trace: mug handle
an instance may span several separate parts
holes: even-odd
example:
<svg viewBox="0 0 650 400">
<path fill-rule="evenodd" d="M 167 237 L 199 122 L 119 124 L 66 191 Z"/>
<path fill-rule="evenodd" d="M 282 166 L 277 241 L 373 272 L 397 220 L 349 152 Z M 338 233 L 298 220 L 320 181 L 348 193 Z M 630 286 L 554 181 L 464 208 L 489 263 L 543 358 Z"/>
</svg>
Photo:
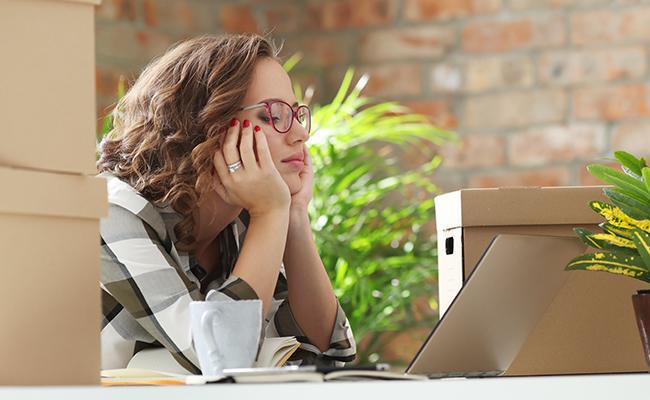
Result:
<svg viewBox="0 0 650 400">
<path fill-rule="evenodd" d="M 214 321 L 218 318 L 220 313 L 218 309 L 209 309 L 203 311 L 200 321 L 200 325 L 201 329 L 205 335 L 206 340 L 206 344 L 209 350 L 208 353 L 211 359 L 212 359 L 215 354 L 218 354 L 217 346 L 215 346 L 216 340 L 213 329 Z"/>
</svg>

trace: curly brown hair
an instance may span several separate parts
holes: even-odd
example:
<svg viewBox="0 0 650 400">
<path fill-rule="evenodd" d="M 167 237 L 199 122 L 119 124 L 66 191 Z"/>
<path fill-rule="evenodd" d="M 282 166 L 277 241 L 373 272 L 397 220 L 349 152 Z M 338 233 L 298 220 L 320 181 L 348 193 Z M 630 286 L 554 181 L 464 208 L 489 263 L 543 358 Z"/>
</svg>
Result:
<svg viewBox="0 0 650 400">
<path fill-rule="evenodd" d="M 257 60 L 265 57 L 277 60 L 278 51 L 270 40 L 255 34 L 203 36 L 181 42 L 171 47 L 164 55 L 150 63 L 113 110 L 113 128 L 100 145 L 100 158 L 97 164 L 98 172 L 108 172 L 128 183 L 153 204 L 160 207 L 170 205 L 183 217 L 174 229 L 178 240 L 177 247 L 186 251 L 194 251 L 195 243 L 193 214 L 202 192 L 211 190 L 214 177 L 213 156 L 220 147 L 221 136 L 240 106 L 248 89 Z"/>
</svg>

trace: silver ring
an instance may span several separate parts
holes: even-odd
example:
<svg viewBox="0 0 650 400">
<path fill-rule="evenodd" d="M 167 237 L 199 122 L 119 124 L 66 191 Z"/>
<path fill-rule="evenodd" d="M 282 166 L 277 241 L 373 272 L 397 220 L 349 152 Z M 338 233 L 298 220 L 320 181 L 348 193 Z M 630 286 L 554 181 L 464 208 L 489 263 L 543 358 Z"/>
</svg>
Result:
<svg viewBox="0 0 650 400">
<path fill-rule="evenodd" d="M 235 162 L 230 164 L 227 164 L 227 167 L 230 173 L 234 173 L 235 172 L 240 168 L 241 168 L 242 164 L 241 160 L 239 160 Z"/>
</svg>

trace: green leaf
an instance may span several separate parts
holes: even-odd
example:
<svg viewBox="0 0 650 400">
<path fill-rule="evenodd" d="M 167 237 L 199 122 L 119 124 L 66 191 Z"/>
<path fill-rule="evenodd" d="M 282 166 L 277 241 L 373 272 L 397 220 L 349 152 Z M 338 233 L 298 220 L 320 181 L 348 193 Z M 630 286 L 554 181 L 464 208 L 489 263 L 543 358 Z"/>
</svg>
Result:
<svg viewBox="0 0 650 400">
<path fill-rule="evenodd" d="M 591 238 L 592 232 L 584 228 L 574 228 L 574 231 L 584 244 L 590 247 L 598 249 L 603 249 L 604 242 Z"/>
<path fill-rule="evenodd" d="M 650 200 L 650 194 L 642 182 L 610 167 L 604 165 L 592 164 L 587 167 L 591 174 L 600 179 L 619 188 L 636 194 L 642 198 Z"/>
<path fill-rule="evenodd" d="M 606 188 L 604 191 L 605 195 L 611 200 L 613 204 L 620 208 L 624 213 L 633 218 L 638 219 L 646 219 L 650 218 L 650 202 L 641 202 L 625 193 L 622 193 L 616 189 Z"/>
<path fill-rule="evenodd" d="M 601 233 L 599 234 L 594 234 L 591 236 L 594 240 L 598 240 L 610 245 L 617 247 L 635 249 L 635 246 L 633 241 L 624 237 L 611 234 L 607 233 Z"/>
<path fill-rule="evenodd" d="M 608 232 L 608 234 L 595 234 L 584 228 L 574 228 L 574 231 L 578 236 L 587 246 L 600 250 L 614 251 L 625 254 L 636 255 L 638 254 L 634 245 L 630 238 L 618 235 L 614 233 Z"/>
<path fill-rule="evenodd" d="M 645 165 L 645 163 L 638 159 L 633 155 L 627 152 L 623 151 L 616 151 L 614 154 L 615 158 L 621 163 L 621 165 L 629 169 L 633 173 L 638 176 L 641 176 L 641 170 Z"/>
<path fill-rule="evenodd" d="M 635 229 L 633 232 L 633 241 L 639 254 L 641 256 L 646 268 L 650 270 L 650 234 L 639 229 Z"/>
<path fill-rule="evenodd" d="M 292 71 L 295 66 L 301 61 L 303 57 L 301 53 L 294 53 L 291 57 L 284 62 L 283 65 L 284 70 L 288 73 Z"/>
<path fill-rule="evenodd" d="M 631 223 L 630 217 L 625 214 L 618 208 L 610 204 L 599 201 L 591 201 L 589 204 L 591 208 L 605 218 L 609 224 L 617 228 L 624 229 L 634 229 L 635 226 Z"/>
<path fill-rule="evenodd" d="M 602 223 L 598 226 L 606 232 L 610 233 L 630 239 L 632 239 L 632 230 L 630 229 L 626 229 L 618 227 L 615 226 L 607 222 Z"/>
<path fill-rule="evenodd" d="M 642 177 L 647 191 L 650 192 L 650 168 L 646 167 L 645 167 L 641 169 L 642 175 Z"/>
<path fill-rule="evenodd" d="M 590 253 L 577 257 L 571 261 L 565 268 L 567 270 L 603 271 L 611 273 L 630 277 L 641 280 L 646 282 L 650 282 L 650 273 L 643 262 L 640 256 L 629 255 L 625 254 L 618 254 L 614 252 L 597 252 L 595 253 Z"/>
<path fill-rule="evenodd" d="M 608 222 L 616 227 L 631 230 L 635 228 L 638 228 L 646 232 L 650 233 L 650 219 L 643 219 L 641 220 L 635 219 L 626 214 L 619 208 L 610 204 L 598 201 L 590 201 L 590 207 L 595 211 L 605 217 Z"/>
</svg>

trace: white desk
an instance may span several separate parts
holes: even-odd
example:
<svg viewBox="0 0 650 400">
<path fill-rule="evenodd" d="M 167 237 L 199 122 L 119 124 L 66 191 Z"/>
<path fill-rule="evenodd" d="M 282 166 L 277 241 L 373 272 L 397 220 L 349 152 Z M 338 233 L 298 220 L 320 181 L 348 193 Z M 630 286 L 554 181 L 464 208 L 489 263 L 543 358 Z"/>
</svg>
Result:
<svg viewBox="0 0 650 400">
<path fill-rule="evenodd" d="M 0 399 L 16 400 L 29 399 L 63 399 L 67 400 L 110 399 L 131 400 L 140 399 L 163 400 L 220 400 L 261 399 L 266 400 L 283 399 L 331 400 L 335 399 L 382 400 L 440 399 L 445 400 L 470 399 L 480 400 L 491 399 L 541 399 L 572 399 L 644 399 L 650 397 L 650 374 L 620 374 L 616 375 L 595 375 L 515 378 L 489 378 L 434 380 L 422 382 L 400 381 L 345 382 L 241 385 L 229 384 L 216 384 L 200 386 L 134 387 L 0 387 Z"/>
</svg>

